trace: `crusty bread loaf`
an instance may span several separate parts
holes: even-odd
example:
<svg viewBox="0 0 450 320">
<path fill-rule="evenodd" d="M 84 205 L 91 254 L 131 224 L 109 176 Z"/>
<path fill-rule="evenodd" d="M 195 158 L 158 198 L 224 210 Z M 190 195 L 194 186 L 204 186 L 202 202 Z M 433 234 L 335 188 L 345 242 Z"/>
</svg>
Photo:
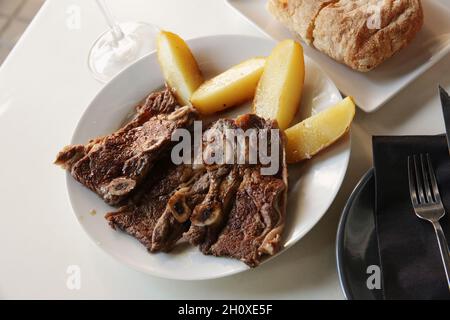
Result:
<svg viewBox="0 0 450 320">
<path fill-rule="evenodd" d="M 314 22 L 316 17 L 324 6 L 334 2 L 330 0 L 297 0 L 293 1 L 285 0 L 272 0 L 268 2 L 268 9 L 288 28 L 295 33 L 299 34 L 302 39 L 309 44 L 311 44 L 313 37 Z"/>
<path fill-rule="evenodd" d="M 349 66 L 354 69 L 363 72 L 371 70 L 409 44 L 423 25 L 423 12 L 420 0 L 269 0 L 268 9 L 276 18 L 292 31 L 296 33 L 308 44 L 325 53 L 334 59 Z M 378 17 L 380 18 L 378 27 L 370 23 Z"/>
</svg>

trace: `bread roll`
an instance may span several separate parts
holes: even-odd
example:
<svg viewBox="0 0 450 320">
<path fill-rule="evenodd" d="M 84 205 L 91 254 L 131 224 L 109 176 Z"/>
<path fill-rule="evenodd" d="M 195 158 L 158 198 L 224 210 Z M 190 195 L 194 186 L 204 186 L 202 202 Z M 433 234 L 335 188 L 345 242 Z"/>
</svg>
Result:
<svg viewBox="0 0 450 320">
<path fill-rule="evenodd" d="M 296 33 L 308 44 L 325 53 L 334 59 L 349 66 L 354 69 L 363 72 L 368 72 L 409 44 L 423 25 L 423 12 L 420 0 L 269 0 L 268 9 L 276 18 L 292 31 Z"/>
</svg>

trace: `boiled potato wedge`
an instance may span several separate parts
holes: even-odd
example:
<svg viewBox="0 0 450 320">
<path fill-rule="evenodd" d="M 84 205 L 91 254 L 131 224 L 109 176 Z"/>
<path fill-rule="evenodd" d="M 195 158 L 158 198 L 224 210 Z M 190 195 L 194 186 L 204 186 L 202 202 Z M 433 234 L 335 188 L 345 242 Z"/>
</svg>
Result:
<svg viewBox="0 0 450 320">
<path fill-rule="evenodd" d="M 347 97 L 336 105 L 325 110 L 301 122 L 285 131 L 287 139 L 286 151 L 288 163 L 294 163 L 305 159 L 309 159 L 322 150 L 332 144 L 348 131 L 355 114 L 355 105 L 352 97 Z"/>
<path fill-rule="evenodd" d="M 211 114 L 240 104 L 253 98 L 260 78 L 263 72 L 265 63 L 265 58 L 252 58 L 232 67 L 226 71 L 211 79 L 203 83 L 193 94 L 191 98 L 192 105 L 203 114 Z"/>
<path fill-rule="evenodd" d="M 264 70 L 257 88 L 253 105 L 253 110 L 255 114 L 267 119 L 276 119 L 280 128 L 284 130 L 288 127 L 298 110 L 301 98 L 305 75 L 305 70 L 303 49 L 301 45 L 293 40 L 284 40 L 277 45 L 267 59 Z"/>
<path fill-rule="evenodd" d="M 190 100 L 192 93 L 204 82 L 201 72 L 195 59 L 191 51 L 183 39 L 173 33 L 166 31 L 162 31 L 158 34 L 157 41 L 157 53 L 159 62 L 166 82 L 174 91 L 179 103 L 183 105 L 190 104 Z"/>
</svg>

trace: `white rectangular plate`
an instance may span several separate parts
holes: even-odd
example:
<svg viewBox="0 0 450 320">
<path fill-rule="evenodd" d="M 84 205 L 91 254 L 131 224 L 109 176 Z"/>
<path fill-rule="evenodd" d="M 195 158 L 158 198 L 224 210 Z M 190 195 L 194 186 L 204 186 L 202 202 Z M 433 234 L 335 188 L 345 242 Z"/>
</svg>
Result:
<svg viewBox="0 0 450 320">
<path fill-rule="evenodd" d="M 392 98 L 397 93 L 450 52 L 450 7 L 442 2 L 449 4 L 450 1 L 432 0 L 426 0 L 422 2 L 424 8 L 425 20 L 424 27 L 410 45 L 374 70 L 367 73 L 360 73 L 335 61 L 318 51 L 304 44 L 305 54 L 316 61 L 329 75 L 343 94 L 353 96 L 360 108 L 366 112 L 372 112 L 379 108 Z M 280 23 L 275 20 L 266 9 L 266 0 L 225 0 L 235 9 L 269 36 L 279 40 L 292 37 L 291 33 Z"/>
</svg>

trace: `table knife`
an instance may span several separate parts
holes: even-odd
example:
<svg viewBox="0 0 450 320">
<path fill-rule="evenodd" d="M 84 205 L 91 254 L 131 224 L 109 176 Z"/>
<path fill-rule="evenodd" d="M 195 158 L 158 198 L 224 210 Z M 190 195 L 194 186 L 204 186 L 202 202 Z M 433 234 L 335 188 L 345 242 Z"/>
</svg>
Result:
<svg viewBox="0 0 450 320">
<path fill-rule="evenodd" d="M 446 130 L 447 141 L 449 152 L 450 154 L 450 98 L 448 93 L 440 86 L 439 87 L 440 95 L 442 106 L 445 124 Z"/>
</svg>

